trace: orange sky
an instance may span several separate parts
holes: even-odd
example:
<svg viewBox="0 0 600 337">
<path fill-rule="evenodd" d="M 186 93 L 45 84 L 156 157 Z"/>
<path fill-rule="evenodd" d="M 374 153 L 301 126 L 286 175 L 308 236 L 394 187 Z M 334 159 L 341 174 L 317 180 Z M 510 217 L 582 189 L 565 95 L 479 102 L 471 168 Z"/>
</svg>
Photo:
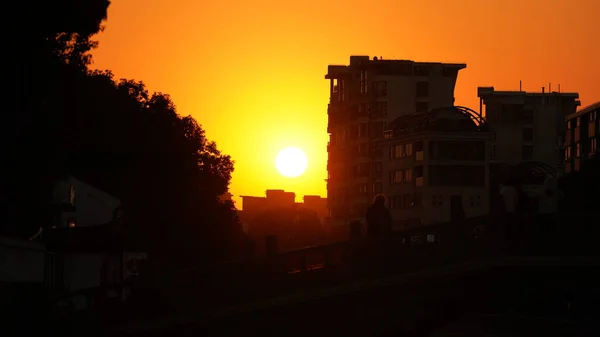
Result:
<svg viewBox="0 0 600 337">
<path fill-rule="evenodd" d="M 425 61 L 464 62 L 468 67 L 459 73 L 456 94 L 456 104 L 478 109 L 477 86 L 492 85 L 501 90 L 518 90 L 519 80 L 523 80 L 523 89 L 539 91 L 551 81 L 554 91 L 560 82 L 562 91 L 579 91 L 583 106 L 599 100 L 600 56 L 598 25 L 594 23 L 600 10 L 600 0 L 508 0 L 492 1 L 470 0 L 436 0 L 422 1 L 380 0 L 373 2 L 361 0 L 306 0 L 294 2 L 277 0 L 231 0 L 209 1 L 183 0 L 112 0 L 105 31 L 99 36 L 100 45 L 94 56 L 94 68 L 112 69 L 116 76 L 145 81 L 150 90 L 170 93 L 180 114 L 194 116 L 220 148 L 236 161 L 231 188 L 233 195 L 263 195 L 267 188 L 278 188 L 296 192 L 298 196 L 316 194 L 325 196 L 328 84 L 324 77 L 328 64 L 348 64 L 350 54 Z M 298 178 L 284 178 L 276 172 L 274 162 L 277 152 L 287 146 L 298 146 L 308 154 L 309 166 L 306 174 Z"/>
</svg>

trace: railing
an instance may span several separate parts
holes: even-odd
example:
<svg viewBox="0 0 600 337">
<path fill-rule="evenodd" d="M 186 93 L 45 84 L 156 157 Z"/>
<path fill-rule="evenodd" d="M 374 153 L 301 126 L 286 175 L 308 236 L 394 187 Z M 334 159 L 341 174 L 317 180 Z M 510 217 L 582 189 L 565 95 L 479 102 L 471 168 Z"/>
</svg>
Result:
<svg viewBox="0 0 600 337">
<path fill-rule="evenodd" d="M 204 305 L 231 303 L 267 297 L 313 287 L 347 282 L 359 278 L 368 278 L 392 272 L 399 273 L 463 262 L 474 259 L 504 255 L 565 256 L 581 256 L 600 255 L 594 239 L 600 235 L 599 226 L 594 226 L 594 218 L 598 219 L 598 214 L 561 214 L 549 219 L 555 223 L 540 224 L 541 217 L 533 215 L 471 218 L 463 221 L 410 229 L 380 238 L 358 239 L 356 227 L 349 241 L 312 247 L 256 258 L 222 263 L 206 268 L 185 270 L 180 273 L 176 288 L 187 298 L 201 297 Z"/>
</svg>

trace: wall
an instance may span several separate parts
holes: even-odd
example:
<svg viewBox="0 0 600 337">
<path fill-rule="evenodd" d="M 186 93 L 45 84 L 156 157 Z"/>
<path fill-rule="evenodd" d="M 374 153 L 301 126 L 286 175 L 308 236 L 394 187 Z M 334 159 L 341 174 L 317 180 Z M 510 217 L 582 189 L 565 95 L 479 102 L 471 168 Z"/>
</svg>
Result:
<svg viewBox="0 0 600 337">
<path fill-rule="evenodd" d="M 26 241 L 10 238 L 0 237 L 0 283 L 42 283 L 44 279 L 45 245 L 35 242 Z"/>
<path fill-rule="evenodd" d="M 63 212 L 61 215 L 61 221 L 60 226 L 68 227 L 70 218 L 76 218 L 76 227 L 83 227 L 99 225 L 109 223 L 113 218 L 113 212 L 121 205 L 120 201 L 116 198 L 92 186 L 72 177 L 68 178 L 56 184 L 55 193 L 55 202 L 65 202 L 69 193 L 70 186 L 74 186 L 74 201 L 76 212 Z"/>
<path fill-rule="evenodd" d="M 108 254 L 66 254 L 63 259 L 64 263 L 64 284 L 67 291 L 75 291 L 99 287 L 101 282 L 103 262 L 107 255 Z"/>
</svg>

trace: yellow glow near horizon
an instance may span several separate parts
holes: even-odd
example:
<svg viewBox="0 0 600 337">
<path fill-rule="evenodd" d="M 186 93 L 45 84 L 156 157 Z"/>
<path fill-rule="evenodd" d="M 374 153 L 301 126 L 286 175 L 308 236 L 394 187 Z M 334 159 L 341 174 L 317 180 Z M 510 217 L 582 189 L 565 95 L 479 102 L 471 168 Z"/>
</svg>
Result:
<svg viewBox="0 0 600 337">
<path fill-rule="evenodd" d="M 307 157 L 304 152 L 300 149 L 295 147 L 289 147 L 280 151 L 277 156 L 275 161 L 278 172 L 282 175 L 289 178 L 294 178 L 299 176 L 303 174 L 306 170 L 308 166 L 308 161 Z"/>
</svg>

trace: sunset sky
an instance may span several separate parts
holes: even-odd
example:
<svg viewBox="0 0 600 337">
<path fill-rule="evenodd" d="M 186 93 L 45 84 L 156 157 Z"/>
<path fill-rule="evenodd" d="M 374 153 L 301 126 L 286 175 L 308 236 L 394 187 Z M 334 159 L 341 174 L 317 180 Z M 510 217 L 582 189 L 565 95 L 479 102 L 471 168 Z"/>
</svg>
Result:
<svg viewBox="0 0 600 337">
<path fill-rule="evenodd" d="M 306 194 L 326 195 L 326 165 L 328 82 L 324 78 L 328 64 L 348 64 L 350 55 L 382 56 L 386 59 L 409 59 L 420 61 L 464 62 L 468 67 L 459 73 L 456 94 L 456 104 L 478 109 L 477 86 L 493 86 L 499 90 L 518 90 L 520 79 L 526 91 L 539 91 L 551 81 L 554 91 L 560 83 L 562 91 L 579 91 L 583 107 L 600 99 L 600 33 L 596 21 L 600 12 L 600 0 L 505 0 L 493 1 L 471 0 L 438 0 L 420 1 L 382 0 L 371 2 L 363 0 L 305 0 L 301 1 L 245 0 L 198 1 L 194 0 L 111 0 L 105 31 L 99 35 L 100 46 L 94 53 L 94 68 L 111 69 L 116 76 L 144 81 L 150 90 L 171 94 L 180 114 L 194 116 L 222 151 L 232 156 L 236 163 L 230 190 L 234 195 L 264 195 L 265 189 L 283 189 L 296 192 L 298 202 Z M 309 163 L 306 173 L 298 178 L 285 178 L 275 171 L 275 157 L 280 149 L 294 145 L 306 151 Z"/>
</svg>

